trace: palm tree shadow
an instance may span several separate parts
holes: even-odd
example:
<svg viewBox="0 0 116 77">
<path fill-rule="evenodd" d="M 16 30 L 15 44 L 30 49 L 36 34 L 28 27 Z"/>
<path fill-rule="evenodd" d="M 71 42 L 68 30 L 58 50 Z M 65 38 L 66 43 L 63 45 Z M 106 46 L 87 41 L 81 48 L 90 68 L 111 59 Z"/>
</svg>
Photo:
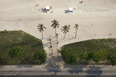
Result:
<svg viewBox="0 0 116 77">
<path fill-rule="evenodd" d="M 43 47 L 46 48 L 44 47 L 49 47 L 49 42 L 45 43 L 43 43 Z"/>
<path fill-rule="evenodd" d="M 101 77 L 101 76 L 103 72 L 101 69 L 104 67 L 94 66 L 89 66 L 89 67 L 86 65 L 64 65 L 66 66 L 64 67 L 69 69 L 68 72 L 73 75 L 77 75 L 82 73 L 86 73 L 87 75 L 84 77 Z"/>
<path fill-rule="evenodd" d="M 87 65 L 69 65 L 70 69 L 67 71 L 72 74 L 76 73 L 74 74 L 78 74 L 82 72 L 83 72 L 83 68 L 87 67 L 85 66 Z M 64 67 L 67 68 L 69 67 Z"/>
</svg>

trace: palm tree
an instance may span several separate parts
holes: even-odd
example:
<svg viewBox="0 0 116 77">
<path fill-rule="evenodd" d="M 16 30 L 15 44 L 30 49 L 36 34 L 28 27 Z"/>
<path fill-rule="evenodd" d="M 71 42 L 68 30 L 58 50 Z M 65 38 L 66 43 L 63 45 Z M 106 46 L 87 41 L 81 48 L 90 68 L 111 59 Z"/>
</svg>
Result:
<svg viewBox="0 0 116 77">
<path fill-rule="evenodd" d="M 76 31 L 75 36 L 76 39 L 78 27 L 78 23 L 77 25 L 76 23 L 74 27 Z"/>
<path fill-rule="evenodd" d="M 52 26 L 54 30 L 55 28 L 55 37 L 56 35 L 56 28 L 59 28 L 59 22 L 58 21 L 54 19 L 52 22 L 51 28 Z"/>
<path fill-rule="evenodd" d="M 37 26 L 39 31 L 41 32 L 42 38 L 43 40 L 43 32 L 45 28 L 46 30 L 46 27 L 42 24 L 40 24 Z"/>
<path fill-rule="evenodd" d="M 58 33 L 56 33 L 56 37 L 58 41 Z"/>
<path fill-rule="evenodd" d="M 64 40 L 67 33 L 68 31 L 69 33 L 69 26 L 65 25 L 61 27 L 63 28 L 61 30 L 64 34 L 64 38 L 63 38 Z"/>
</svg>

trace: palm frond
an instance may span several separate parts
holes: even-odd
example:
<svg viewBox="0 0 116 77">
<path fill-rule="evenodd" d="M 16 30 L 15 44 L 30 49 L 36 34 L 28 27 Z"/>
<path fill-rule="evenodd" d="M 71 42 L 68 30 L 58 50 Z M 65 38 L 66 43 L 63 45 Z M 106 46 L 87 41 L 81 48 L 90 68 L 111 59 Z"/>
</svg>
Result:
<svg viewBox="0 0 116 77">
<path fill-rule="evenodd" d="M 52 22 L 52 23 L 51 27 L 55 28 L 59 28 L 59 22 L 58 21 L 54 19 Z"/>
<path fill-rule="evenodd" d="M 77 29 L 78 28 L 78 24 L 75 24 L 74 28 Z"/>
<path fill-rule="evenodd" d="M 43 29 L 46 29 L 46 27 L 44 27 L 44 24 L 38 24 L 38 26 L 37 26 L 39 31 L 41 32 L 45 30 Z"/>
</svg>

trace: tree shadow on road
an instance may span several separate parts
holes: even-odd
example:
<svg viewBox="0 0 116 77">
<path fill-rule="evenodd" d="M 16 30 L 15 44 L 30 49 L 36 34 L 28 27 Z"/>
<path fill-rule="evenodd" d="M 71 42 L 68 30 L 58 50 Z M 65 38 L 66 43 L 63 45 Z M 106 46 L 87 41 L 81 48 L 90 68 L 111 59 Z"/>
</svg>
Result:
<svg viewBox="0 0 116 77">
<path fill-rule="evenodd" d="M 87 66 L 89 65 L 70 65 L 66 66 L 65 64 L 65 68 L 68 68 L 68 72 L 73 75 L 79 74 L 83 74 L 81 75 L 86 74 L 86 77 L 101 77 L 101 76 L 103 72 L 101 69 L 104 67 L 102 67 L 93 65 Z"/>
<path fill-rule="evenodd" d="M 104 67 L 96 66 L 92 65 L 94 66 L 89 66 L 89 69 L 86 71 L 88 75 L 93 74 L 93 76 L 87 76 L 90 77 L 101 77 L 101 76 L 103 72 L 101 69 Z"/>
</svg>

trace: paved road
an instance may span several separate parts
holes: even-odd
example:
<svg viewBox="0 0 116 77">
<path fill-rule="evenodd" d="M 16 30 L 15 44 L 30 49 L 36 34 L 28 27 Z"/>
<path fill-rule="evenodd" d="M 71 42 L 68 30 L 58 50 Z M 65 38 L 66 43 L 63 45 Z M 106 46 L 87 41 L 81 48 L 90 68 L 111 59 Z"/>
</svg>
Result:
<svg viewBox="0 0 116 77">
<path fill-rule="evenodd" d="M 0 77 L 116 77 L 116 75 L 100 75 L 102 76 L 96 75 L 21 75 L 23 76 L 15 75 L 9 75 L 11 76 L 7 75 L 7 76 L 0 75 Z"/>
<path fill-rule="evenodd" d="M 91 75 L 95 74 L 99 75 L 97 74 L 102 75 L 116 75 L 116 66 L 74 66 L 69 68 L 69 66 L 66 67 L 65 65 L 65 68 L 57 67 L 51 67 L 53 68 L 49 67 L 49 69 L 47 66 L 42 68 L 42 66 L 40 69 L 40 66 L 30 66 L 32 65 L 28 66 L 23 66 L 23 65 L 21 66 L 1 66 L 0 71 L 0 75 L 56 75 L 54 74 L 59 75 L 74 75 L 72 74 L 79 75 Z"/>
</svg>

